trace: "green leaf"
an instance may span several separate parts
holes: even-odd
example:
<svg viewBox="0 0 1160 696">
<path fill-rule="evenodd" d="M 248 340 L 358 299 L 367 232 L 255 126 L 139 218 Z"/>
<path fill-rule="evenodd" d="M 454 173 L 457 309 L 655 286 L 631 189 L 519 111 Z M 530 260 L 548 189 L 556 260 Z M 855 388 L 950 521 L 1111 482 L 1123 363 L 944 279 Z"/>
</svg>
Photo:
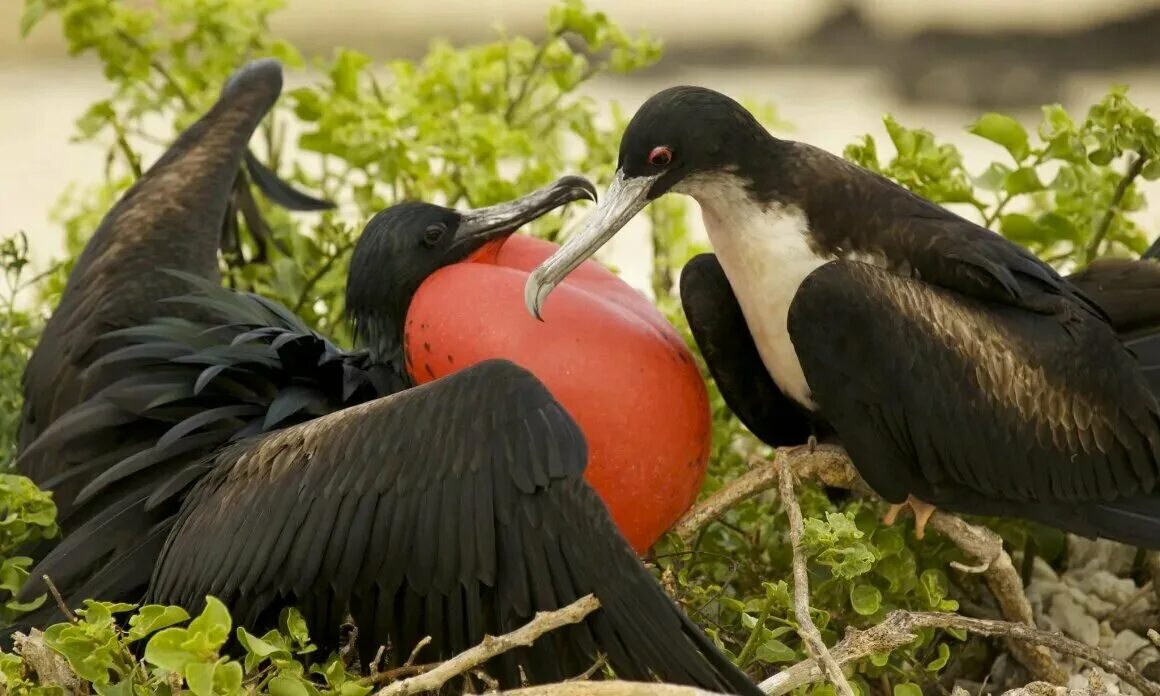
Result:
<svg viewBox="0 0 1160 696">
<path fill-rule="evenodd" d="M 1021 167 L 1007 176 L 1003 183 L 1003 189 L 1008 193 L 1012 195 L 1016 195 L 1044 190 L 1044 186 L 1040 180 L 1035 169 L 1030 167 Z"/>
<path fill-rule="evenodd" d="M 214 671 L 213 680 L 215 690 L 217 693 L 230 695 L 240 693 L 244 676 L 244 672 L 241 664 L 235 661 L 227 661 L 217 665 Z"/>
<path fill-rule="evenodd" d="M 213 686 L 216 663 L 203 663 L 193 662 L 185 665 L 183 672 L 186 682 L 191 692 L 197 696 L 213 696 L 214 692 Z"/>
<path fill-rule="evenodd" d="M 232 621 L 228 610 L 222 602 L 213 596 L 207 596 L 205 608 L 201 614 L 190 622 L 188 629 L 189 634 L 203 634 L 215 650 L 225 643 L 230 633 Z"/>
<path fill-rule="evenodd" d="M 976 186 L 987 191 L 997 192 L 1001 190 L 1005 181 L 1012 171 L 1010 167 L 1004 164 L 997 162 L 992 162 L 982 174 L 973 179 Z"/>
<path fill-rule="evenodd" d="M 945 573 L 939 570 L 933 569 L 928 569 L 921 574 L 920 581 L 920 585 L 926 594 L 929 608 L 938 608 L 940 602 L 946 597 L 948 590 L 948 582 Z"/>
<path fill-rule="evenodd" d="M 355 99 L 358 95 L 358 79 L 362 69 L 371 62 L 370 57 L 360 52 L 347 49 L 339 49 L 337 57 L 329 72 L 334 85 L 334 90 L 337 95 L 350 99 Z"/>
<path fill-rule="evenodd" d="M 126 637 L 126 642 L 131 643 L 155 632 L 182 622 L 189 618 L 188 613 L 180 607 L 174 606 L 148 605 L 140 608 L 136 614 L 129 619 L 129 630 Z"/>
<path fill-rule="evenodd" d="M 907 682 L 894 685 L 893 690 L 893 696 L 923 696 L 923 692 L 919 686 L 913 683 Z"/>
<path fill-rule="evenodd" d="M 859 614 L 865 616 L 870 616 L 876 614 L 881 607 L 882 594 L 877 588 L 869 584 L 858 584 L 853 587 L 850 592 L 850 600 L 852 608 Z"/>
<path fill-rule="evenodd" d="M 1050 236 L 1048 231 L 1027 215 L 1019 213 L 1014 213 L 1000 216 L 1000 232 L 1006 237 L 1021 244 L 1042 243 L 1049 241 Z"/>
<path fill-rule="evenodd" d="M 27 38 L 33 28 L 41 21 L 46 9 L 46 5 L 45 0 L 27 0 L 20 21 L 20 34 L 22 38 Z"/>
<path fill-rule="evenodd" d="M 883 667 L 888 663 L 890 656 L 889 652 L 882 653 L 880 652 L 870 653 L 870 660 L 873 665 L 877 667 Z"/>
<path fill-rule="evenodd" d="M 1144 166 L 1141 171 L 1141 176 L 1148 181 L 1154 181 L 1160 178 L 1160 159 L 1150 159 Z"/>
<path fill-rule="evenodd" d="M 759 645 L 754 653 L 757 660 L 767 664 L 794 661 L 796 658 L 796 652 L 777 639 L 771 639 Z"/>
<path fill-rule="evenodd" d="M 186 647 L 189 630 L 180 628 L 169 628 L 161 631 L 152 636 L 146 645 L 144 658 L 146 662 L 171 672 L 181 673 L 186 664 L 195 661 L 199 658 L 197 654 Z"/>
<path fill-rule="evenodd" d="M 1028 136 L 1026 130 L 1021 123 L 1012 117 L 996 113 L 986 113 L 968 128 L 969 132 L 996 143 L 1005 148 L 1017 162 L 1021 162 L 1029 155 Z"/>
<path fill-rule="evenodd" d="M 937 648 L 938 652 L 938 656 L 926 665 L 926 670 L 936 672 L 944 667 L 948 662 L 951 655 L 949 647 L 946 643 L 939 643 Z"/>
<path fill-rule="evenodd" d="M 1100 148 L 1088 154 L 1088 158 L 1091 163 L 1100 166 L 1106 166 L 1114 159 L 1115 153 L 1111 149 L 1105 148 Z"/>
<path fill-rule="evenodd" d="M 100 696 L 134 696 L 133 681 L 130 679 L 124 679 L 114 684 L 110 685 L 106 684 L 94 684 L 94 691 Z"/>
<path fill-rule="evenodd" d="M 300 680 L 291 677 L 280 675 L 273 678 L 269 683 L 268 688 L 270 696 L 310 696 L 309 692 Z"/>
</svg>

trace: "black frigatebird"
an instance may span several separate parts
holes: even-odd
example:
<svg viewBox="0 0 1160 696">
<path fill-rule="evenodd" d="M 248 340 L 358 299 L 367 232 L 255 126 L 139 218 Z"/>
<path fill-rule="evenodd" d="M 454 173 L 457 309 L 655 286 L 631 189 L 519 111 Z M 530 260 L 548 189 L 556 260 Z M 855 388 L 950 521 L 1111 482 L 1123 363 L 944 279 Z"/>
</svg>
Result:
<svg viewBox="0 0 1160 696">
<path fill-rule="evenodd" d="M 465 212 L 422 203 L 397 204 L 370 220 L 353 253 L 345 306 L 366 349 L 343 352 L 278 304 L 183 274 L 198 290 L 178 300 L 201 309 L 215 321 L 165 318 L 111 336 L 127 343 L 101 359 L 120 379 L 60 419 L 46 435 L 65 447 L 106 427 L 127 428 L 147 448 L 108 468 L 78 495 L 78 513 L 87 516 L 32 572 L 22 598 L 43 592 L 42 573 L 67 589 L 70 602 L 89 596 L 137 601 L 158 602 L 197 608 L 207 593 L 220 598 L 243 625 L 267 626 L 287 604 L 301 607 L 319 644 L 332 647 L 348 610 L 359 627 L 359 648 L 365 665 L 389 638 L 396 660 L 427 634 L 435 639 L 426 658 L 445 657 L 591 592 L 603 605 L 591 618 L 493 662 L 494 676 L 506 685 L 518 685 L 520 669 L 534 682 L 554 681 L 584 671 L 602 653 L 620 677 L 662 679 L 737 693 L 760 693 L 674 604 L 640 563 L 583 474 L 589 458 L 585 433 L 545 385 L 529 371 L 505 359 L 486 359 L 416 387 L 402 347 L 408 306 L 429 275 L 468 258 L 521 225 L 567 202 L 594 197 L 593 185 L 578 177 L 566 177 L 517 201 Z M 51 619 L 52 608 L 24 625 Z"/>
<path fill-rule="evenodd" d="M 525 305 L 537 316 L 552 288 L 650 201 L 672 190 L 698 201 L 721 273 L 702 262 L 689 270 L 681 289 L 691 319 L 731 297 L 744 321 L 741 336 L 709 339 L 719 356 L 715 372 L 732 374 L 733 401 L 748 401 L 755 434 L 776 440 L 804 435 L 809 424 L 766 422 L 787 404 L 823 419 L 837 434 L 866 483 L 893 505 L 888 520 L 909 503 L 922 526 L 935 505 L 962 512 L 1027 518 L 1088 536 L 1101 536 L 1145 547 L 1160 548 L 1160 498 L 1156 490 L 1160 452 L 1160 408 L 1145 370 L 1155 371 L 1157 360 L 1143 366 L 1095 301 L 1027 250 L 871 172 L 813 146 L 774 138 L 738 102 L 706 88 L 682 86 L 664 90 L 647 100 L 628 125 L 620 146 L 617 172 L 602 203 L 554 255 L 534 271 L 526 286 Z M 721 364 L 740 355 L 747 363 Z"/>
<path fill-rule="evenodd" d="M 243 161 L 252 179 L 271 201 L 292 210 L 323 210 L 334 205 L 297 192 L 264 166 L 246 148 L 251 135 L 274 104 L 282 89 L 282 70 L 275 60 L 256 60 L 233 73 L 214 106 L 184 132 L 107 213 L 76 262 L 62 296 L 30 358 L 24 377 L 24 410 L 18 439 L 21 452 L 62 414 L 99 391 L 107 381 L 103 371 L 88 368 L 103 355 L 96 346 L 97 338 L 112 330 L 136 326 L 157 315 L 160 300 L 187 290 L 185 283 L 159 270 L 174 267 L 218 283 L 218 253 L 224 225 L 228 228 L 237 217 L 229 213 L 235 198 L 250 196 L 242 171 Z M 91 455 L 116 453 L 116 442 L 88 442 L 84 450 L 86 467 L 72 467 L 76 453 L 44 449 L 39 457 L 27 456 L 19 459 L 19 471 L 53 492 L 58 509 L 66 513 L 76 492 L 113 460 Z M 260 219 L 248 214 L 250 226 L 261 225 Z"/>
</svg>

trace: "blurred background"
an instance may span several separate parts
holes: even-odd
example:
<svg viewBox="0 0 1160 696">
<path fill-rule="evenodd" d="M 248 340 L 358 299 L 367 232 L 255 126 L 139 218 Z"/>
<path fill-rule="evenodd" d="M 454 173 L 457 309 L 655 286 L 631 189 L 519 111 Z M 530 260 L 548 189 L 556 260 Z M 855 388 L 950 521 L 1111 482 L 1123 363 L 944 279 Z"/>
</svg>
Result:
<svg viewBox="0 0 1160 696">
<path fill-rule="evenodd" d="M 772 101 L 789 128 L 778 134 L 839 152 L 860 133 L 883 134 L 881 116 L 888 111 L 908 126 L 923 126 L 961 147 L 972 172 L 998 157 L 998 148 L 963 131 L 983 110 L 1004 110 L 1034 128 L 1042 104 L 1058 102 L 1081 113 L 1114 83 L 1130 83 L 1132 101 L 1154 112 L 1160 107 L 1160 0 L 670 0 L 662 5 L 654 0 L 590 0 L 630 31 L 645 30 L 665 41 L 665 56 L 657 66 L 627 78 L 604 78 L 586 85 L 585 92 L 603 104 L 616 99 L 629 114 L 650 94 L 672 84 L 695 82 L 733 95 Z M 104 156 L 96 146 L 69 143 L 77 115 L 109 91 L 95 61 L 68 57 L 54 17 L 21 41 L 17 28 L 23 2 L 4 0 L 0 8 L 0 234 L 25 230 L 33 243 L 34 260 L 41 264 L 60 250 L 61 233 L 49 220 L 50 210 L 67 181 L 86 183 L 100 178 Z M 419 57 L 434 36 L 460 43 L 492 39 L 497 26 L 535 38 L 542 33 L 548 0 L 288 0 L 288 8 L 275 15 L 275 32 L 312 54 L 327 54 L 337 44 L 359 49 L 379 59 Z M 636 285 L 646 268 L 634 269 L 640 239 L 625 238 L 616 251 L 617 262 Z M 1150 211 L 1141 220 L 1148 229 L 1160 229 L 1160 215 Z"/>
</svg>

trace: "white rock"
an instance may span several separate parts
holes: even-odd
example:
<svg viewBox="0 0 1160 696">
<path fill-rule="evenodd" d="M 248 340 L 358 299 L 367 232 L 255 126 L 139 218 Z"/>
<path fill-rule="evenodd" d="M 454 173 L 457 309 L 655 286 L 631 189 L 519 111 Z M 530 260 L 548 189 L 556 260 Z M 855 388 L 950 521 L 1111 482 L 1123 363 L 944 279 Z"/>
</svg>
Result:
<svg viewBox="0 0 1160 696">
<path fill-rule="evenodd" d="M 1103 539 L 1093 540 L 1069 534 L 1067 566 L 1070 570 L 1089 566 L 1105 570 L 1116 575 L 1125 575 L 1131 570 L 1136 554 L 1136 548 Z"/>
<path fill-rule="evenodd" d="M 1114 607 L 1118 607 L 1128 602 L 1139 591 L 1133 579 L 1119 577 L 1105 569 L 1088 566 L 1068 573 L 1066 579 L 1068 583 L 1110 604 Z"/>
<path fill-rule="evenodd" d="M 1075 601 L 1069 593 L 1059 593 L 1052 598 L 1049 614 L 1054 623 L 1058 625 L 1064 633 L 1091 646 L 1099 646 L 1100 632 L 1099 622 L 1085 611 L 1083 606 Z"/>
<path fill-rule="evenodd" d="M 1118 633 L 1108 650 L 1109 654 L 1121 660 L 1130 661 L 1137 656 L 1137 652 L 1142 652 L 1141 648 L 1151 648 L 1151 643 L 1144 637 L 1130 630 L 1125 630 Z"/>
</svg>

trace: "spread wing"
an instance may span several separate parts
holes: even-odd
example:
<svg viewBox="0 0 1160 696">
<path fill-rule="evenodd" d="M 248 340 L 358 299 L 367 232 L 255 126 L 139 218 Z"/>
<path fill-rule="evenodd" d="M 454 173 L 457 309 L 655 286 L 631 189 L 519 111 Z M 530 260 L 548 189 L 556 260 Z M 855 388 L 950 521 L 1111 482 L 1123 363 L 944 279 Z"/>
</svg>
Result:
<svg viewBox="0 0 1160 696">
<path fill-rule="evenodd" d="M 187 274 L 181 278 L 198 290 L 171 300 L 212 318 L 204 323 L 185 319 L 166 318 L 107 337 L 118 344 L 93 366 L 120 376 L 104 389 L 57 419 L 20 457 L 22 470 L 47 460 L 59 472 L 45 483 L 58 500 L 59 520 L 65 534 L 58 544 L 44 552 L 21 596 L 34 598 L 45 590 L 40 578 L 47 573 L 70 601 L 98 595 L 113 601 L 137 601 L 144 591 L 163 542 L 186 492 L 206 470 L 204 458 L 232 441 L 304 421 L 376 397 L 382 388 L 398 387 L 377 377 L 366 363 L 366 354 L 342 351 L 280 305 L 257 296 L 238 294 Z M 55 613 L 49 602 L 44 611 Z"/>
<path fill-rule="evenodd" d="M 938 505 L 966 512 L 985 506 L 1011 516 L 1030 516 L 1033 505 L 1115 503 L 1154 492 L 1160 458 L 1160 408 L 1136 362 L 1104 321 L 1078 310 L 1062 317 L 1027 312 L 1007 304 L 980 302 L 864 264 L 832 261 L 807 277 L 790 307 L 789 332 L 815 399 L 841 437 L 859 471 L 872 487 L 891 502 L 902 502 L 908 494 Z M 1100 531 L 1116 537 L 1116 529 Z"/>
<path fill-rule="evenodd" d="M 106 214 L 79 257 L 60 300 L 25 370 L 23 385 L 25 399 L 19 434 L 21 452 L 60 416 L 124 375 L 90 368 L 115 343 L 98 341 L 110 331 L 137 326 L 157 316 L 158 301 L 186 291 L 184 284 L 159 269 L 179 269 L 215 282 L 218 278 L 218 252 L 224 219 L 227 225 L 236 217 L 228 213 L 244 159 L 256 185 L 274 202 L 296 210 L 318 210 L 332 205 L 297 192 L 250 156 L 246 146 L 254 130 L 274 104 L 282 89 L 282 70 L 274 61 L 256 61 L 238 71 L 213 108 L 186 130 Z M 32 468 L 19 469 L 41 485 L 62 471 L 50 460 L 38 460 Z M 254 213 L 247 218 L 254 225 L 260 216 Z"/>
<path fill-rule="evenodd" d="M 600 500 L 582 479 L 588 449 L 579 428 L 531 373 L 505 361 L 488 361 L 431 383 L 231 447 L 216 456 L 212 471 L 189 497 L 155 572 L 148 600 L 197 607 L 207 593 L 222 599 L 245 624 L 272 619 L 289 602 L 303 609 L 318 639 L 327 641 L 349 609 L 359 627 L 360 650 L 366 660 L 389 639 L 395 658 L 406 657 L 422 636 L 434 637 L 423 660 L 444 659 L 492 635 L 518 628 L 540 611 L 559 608 L 591 592 L 603 606 L 580 625 L 553 632 L 530 647 L 493 662 L 488 669 L 508 687 L 518 684 L 518 666 L 534 682 L 554 681 L 583 672 L 602 653 L 621 678 L 660 679 L 737 693 L 758 691 L 673 604 L 618 533 Z"/>
<path fill-rule="evenodd" d="M 739 304 L 715 255 L 703 253 L 693 258 L 682 270 L 680 282 L 681 300 L 693 336 L 726 403 L 746 427 L 770 447 L 803 444 L 812 433 L 811 420 L 797 404 L 783 394 L 770 376 L 760 356 Z"/>
</svg>

